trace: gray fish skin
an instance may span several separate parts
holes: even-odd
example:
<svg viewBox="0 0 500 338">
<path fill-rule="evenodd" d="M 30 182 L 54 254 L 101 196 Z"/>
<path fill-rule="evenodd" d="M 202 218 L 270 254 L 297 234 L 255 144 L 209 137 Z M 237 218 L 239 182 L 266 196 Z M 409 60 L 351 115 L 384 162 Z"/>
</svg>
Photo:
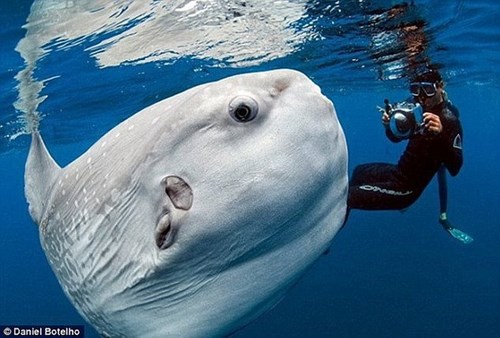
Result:
<svg viewBox="0 0 500 338">
<path fill-rule="evenodd" d="M 267 72 L 243 74 L 195 87 L 144 109 L 111 130 L 82 155 L 64 168 L 60 168 L 49 154 L 38 132 L 34 132 L 25 171 L 25 191 L 31 216 L 39 226 L 41 244 L 49 262 L 65 293 L 80 313 L 103 336 L 121 337 L 221 337 L 239 329 L 276 304 L 305 271 L 327 248 L 344 221 L 347 195 L 347 150 L 344 135 L 332 103 L 321 92 L 320 88 L 299 71 L 282 69 Z"/>
</svg>

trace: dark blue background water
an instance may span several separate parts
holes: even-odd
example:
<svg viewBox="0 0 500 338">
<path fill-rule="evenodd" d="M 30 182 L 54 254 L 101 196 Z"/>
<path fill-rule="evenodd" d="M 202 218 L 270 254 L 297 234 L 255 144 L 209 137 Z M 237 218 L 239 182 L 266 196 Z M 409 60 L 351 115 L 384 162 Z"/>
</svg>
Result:
<svg viewBox="0 0 500 338">
<path fill-rule="evenodd" d="M 482 44 L 472 39 L 460 42 L 449 61 L 455 63 L 448 73 L 459 70 L 460 76 L 447 78 L 449 96 L 459 108 L 464 129 L 464 165 L 458 177 L 449 180 L 449 216 L 454 224 L 472 235 L 476 241 L 466 246 L 451 238 L 438 224 L 438 199 L 436 182 L 432 183 L 417 202 L 406 212 L 353 212 L 345 229 L 335 237 L 329 254 L 322 257 L 279 305 L 234 336 L 237 337 L 500 337 L 500 222 L 498 215 L 500 204 L 499 109 L 500 87 L 498 81 L 498 49 L 473 48 Z M 90 94 L 79 93 L 77 88 L 89 88 L 94 79 L 85 75 L 86 60 L 70 58 L 81 51 L 75 50 L 55 56 L 64 60 L 59 72 L 71 80 L 51 83 L 46 89 L 48 103 L 41 107 L 48 115 L 42 122 L 42 132 L 49 136 L 48 147 L 62 166 L 75 158 L 119 121 L 156 100 L 199 83 L 242 71 L 237 69 L 216 69 L 194 75 L 189 71 L 201 65 L 196 61 L 182 60 L 173 68 L 159 68 L 150 64 L 133 69 L 106 69 L 99 72 L 100 83 L 114 83 L 114 95 L 99 98 L 99 89 Z M 0 155 L 0 235 L 0 324 L 85 324 L 65 297 L 46 260 L 38 239 L 38 231 L 29 217 L 23 191 L 23 173 L 29 138 L 24 135 L 13 144 L 3 143 Z M 302 62 L 300 57 L 290 57 L 250 69 L 266 69 L 286 66 L 299 69 L 314 77 L 323 90 L 334 102 L 348 141 L 350 169 L 357 164 L 372 161 L 396 162 L 403 148 L 387 141 L 380 126 L 379 117 L 374 107 L 386 97 L 400 99 L 408 95 L 400 83 L 370 81 L 349 69 L 316 67 Z M 8 2 L 1 3 L 0 51 L 1 55 L 0 89 L 1 133 L 6 130 L 15 113 L 12 106 L 17 96 L 15 75 L 24 65 L 14 48 L 25 32 L 20 28 L 28 16 L 30 1 Z M 130 110 L 111 110 L 109 101 L 104 112 L 102 102 L 112 100 L 119 101 L 130 99 Z M 473 13 L 479 17 L 499 11 L 495 1 L 483 1 L 483 8 Z M 487 36 L 499 43 L 500 28 L 496 22 L 488 22 Z M 122 72 L 147 74 L 133 83 L 119 83 Z M 73 108 L 60 114 L 50 109 L 62 101 Z M 39 76 L 44 79 L 44 66 L 54 61 L 49 59 L 39 65 Z M 87 325 L 87 337 L 96 337 L 96 333 Z M 163 90 L 159 89 L 161 81 L 168 83 Z M 446 54 L 441 53 L 441 61 L 447 61 Z M 464 65 L 456 60 L 474 61 Z M 463 31 L 474 31 L 474 27 L 468 26 Z"/>
</svg>

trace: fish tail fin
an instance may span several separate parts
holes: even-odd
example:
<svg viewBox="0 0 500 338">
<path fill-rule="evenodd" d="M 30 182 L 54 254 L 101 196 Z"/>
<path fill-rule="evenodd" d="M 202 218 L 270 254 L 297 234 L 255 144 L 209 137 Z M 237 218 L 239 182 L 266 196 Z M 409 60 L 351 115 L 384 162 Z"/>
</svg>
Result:
<svg viewBox="0 0 500 338">
<path fill-rule="evenodd" d="M 29 211 L 31 216 L 36 223 L 40 224 L 41 219 L 46 207 L 53 186 L 62 168 L 57 164 L 49 153 L 38 131 L 32 132 L 32 139 L 25 169 L 25 194 L 29 207 Z"/>
</svg>

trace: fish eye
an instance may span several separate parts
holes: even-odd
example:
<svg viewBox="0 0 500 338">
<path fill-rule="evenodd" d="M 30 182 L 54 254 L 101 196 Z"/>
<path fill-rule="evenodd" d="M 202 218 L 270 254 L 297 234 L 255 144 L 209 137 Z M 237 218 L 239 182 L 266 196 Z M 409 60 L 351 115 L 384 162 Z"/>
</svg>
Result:
<svg viewBox="0 0 500 338">
<path fill-rule="evenodd" d="M 229 107 L 229 114 L 235 121 L 243 123 L 251 121 L 257 116 L 258 110 L 258 106 L 257 102 L 253 99 L 249 97 L 245 96 L 240 96 L 235 98 L 230 102 Z"/>
</svg>

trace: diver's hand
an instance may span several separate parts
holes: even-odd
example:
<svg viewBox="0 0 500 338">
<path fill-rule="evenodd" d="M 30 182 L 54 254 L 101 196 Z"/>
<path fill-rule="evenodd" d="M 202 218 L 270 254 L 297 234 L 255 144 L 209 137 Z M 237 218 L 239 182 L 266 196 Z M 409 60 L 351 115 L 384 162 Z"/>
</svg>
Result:
<svg viewBox="0 0 500 338">
<path fill-rule="evenodd" d="M 386 126 L 389 124 L 390 118 L 389 114 L 388 113 L 384 111 L 382 115 L 382 124 Z"/>
<path fill-rule="evenodd" d="M 423 115 L 423 119 L 425 127 L 426 130 L 438 134 L 442 132 L 443 128 L 440 118 L 438 115 L 429 112 L 425 112 Z"/>
</svg>

